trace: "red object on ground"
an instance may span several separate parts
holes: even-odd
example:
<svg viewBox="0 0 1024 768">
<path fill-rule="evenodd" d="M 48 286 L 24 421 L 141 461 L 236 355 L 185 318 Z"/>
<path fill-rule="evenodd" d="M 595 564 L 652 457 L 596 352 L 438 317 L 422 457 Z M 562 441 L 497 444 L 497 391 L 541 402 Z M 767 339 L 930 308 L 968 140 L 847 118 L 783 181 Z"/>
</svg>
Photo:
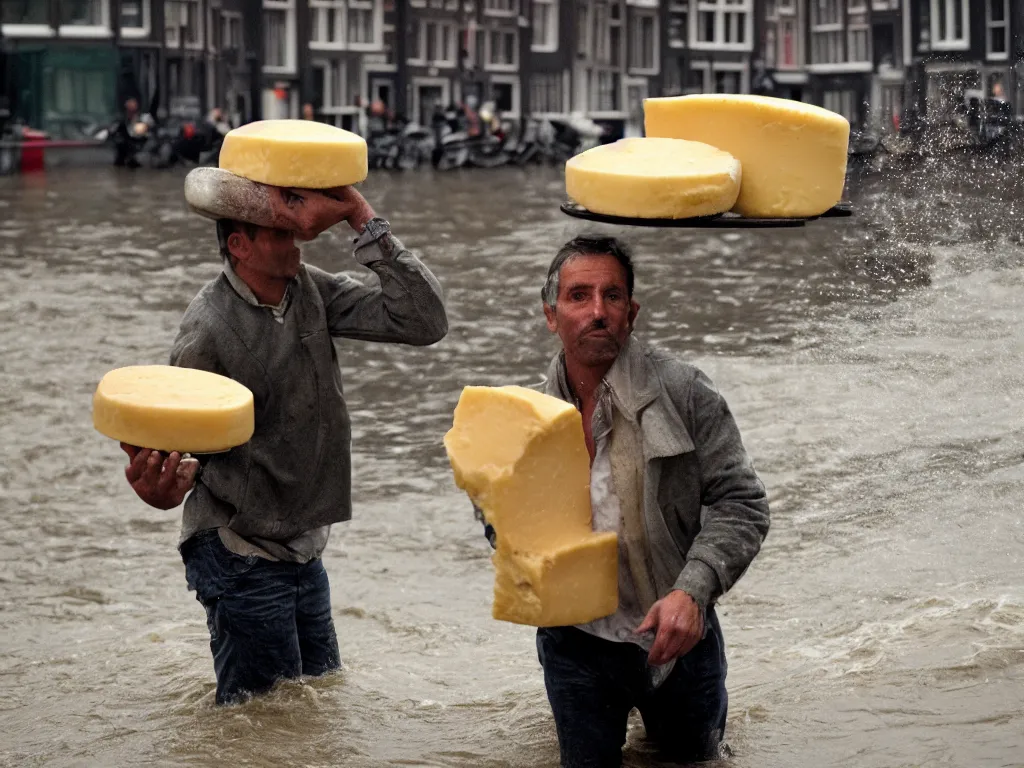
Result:
<svg viewBox="0 0 1024 768">
<path fill-rule="evenodd" d="M 48 137 L 45 132 L 25 127 L 22 131 L 22 140 L 27 143 L 22 145 L 20 155 L 20 172 L 25 173 L 40 172 L 45 170 L 45 149 Z"/>
</svg>

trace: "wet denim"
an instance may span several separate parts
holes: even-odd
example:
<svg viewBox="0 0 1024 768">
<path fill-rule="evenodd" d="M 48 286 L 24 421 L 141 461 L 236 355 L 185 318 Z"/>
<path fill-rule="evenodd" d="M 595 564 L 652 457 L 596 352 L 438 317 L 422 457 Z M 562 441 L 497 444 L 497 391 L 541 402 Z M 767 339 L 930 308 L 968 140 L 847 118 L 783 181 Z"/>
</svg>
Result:
<svg viewBox="0 0 1024 768">
<path fill-rule="evenodd" d="M 336 633 L 331 614 L 328 576 L 319 558 L 302 564 L 234 554 L 224 546 L 216 530 L 206 530 L 188 539 L 181 548 L 188 586 L 206 610 L 217 685 L 216 700 L 218 704 L 234 703 L 269 689 L 280 679 L 320 675 L 340 667 L 340 656 Z"/>
<path fill-rule="evenodd" d="M 690 652 L 678 660 L 670 676 L 659 686 L 652 685 L 645 651 L 635 643 L 607 641 L 573 627 L 541 628 L 537 634 L 537 649 L 556 726 L 563 768 L 619 768 L 629 713 L 635 706 L 642 716 L 647 735 L 665 759 L 683 763 L 717 759 L 725 728 L 728 700 L 725 684 L 727 665 L 723 638 L 715 610 L 712 606 L 707 610 L 707 630 L 704 637 Z"/>
</svg>

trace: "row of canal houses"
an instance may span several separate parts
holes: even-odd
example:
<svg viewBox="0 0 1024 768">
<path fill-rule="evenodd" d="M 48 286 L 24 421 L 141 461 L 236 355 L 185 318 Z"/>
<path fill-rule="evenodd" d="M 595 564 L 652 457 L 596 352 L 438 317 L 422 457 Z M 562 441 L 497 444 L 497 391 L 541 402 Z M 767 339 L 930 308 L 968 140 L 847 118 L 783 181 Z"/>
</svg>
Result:
<svg viewBox="0 0 1024 768">
<path fill-rule="evenodd" d="M 644 97 L 705 92 L 769 94 L 816 103 L 845 115 L 857 126 L 891 130 L 907 108 L 926 116 L 944 112 L 972 89 L 1012 101 L 1018 115 L 1024 114 L 1024 0 L 228 0 L 0 0 L 0 107 L 56 133 L 83 120 L 108 118 L 129 95 L 146 105 L 156 95 L 164 106 L 191 98 L 201 109 L 222 106 L 236 121 L 300 115 L 302 104 L 313 104 L 319 119 L 357 130 L 362 106 L 377 99 L 416 122 L 428 122 L 436 106 L 467 99 L 493 100 L 508 118 L 581 112 L 623 134 L 641 131 Z"/>
</svg>

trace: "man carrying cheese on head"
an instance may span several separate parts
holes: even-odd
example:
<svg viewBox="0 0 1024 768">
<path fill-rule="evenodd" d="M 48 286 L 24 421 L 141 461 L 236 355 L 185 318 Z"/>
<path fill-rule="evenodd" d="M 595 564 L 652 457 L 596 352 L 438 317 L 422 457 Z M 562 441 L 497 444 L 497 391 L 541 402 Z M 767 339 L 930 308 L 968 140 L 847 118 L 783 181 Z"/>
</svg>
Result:
<svg viewBox="0 0 1024 768">
<path fill-rule="evenodd" d="M 223 262 L 221 274 L 203 287 L 186 311 L 170 356 L 171 365 L 211 371 L 241 383 L 254 394 L 255 431 L 244 445 L 203 457 L 201 470 L 174 451 L 167 456 L 140 446 L 121 445 L 132 458 L 126 476 L 141 500 L 159 509 L 170 509 L 185 501 L 180 546 L 188 585 L 206 610 L 217 683 L 216 702 L 232 703 L 269 689 L 278 679 L 322 674 L 340 667 L 339 647 L 332 618 L 328 578 L 321 561 L 331 525 L 351 519 L 350 422 L 343 393 L 335 338 L 429 346 L 446 336 L 447 320 L 440 285 L 430 271 L 391 234 L 389 226 L 351 185 L 317 191 L 256 182 L 218 169 L 199 169 L 186 184 L 186 199 L 201 213 L 215 219 Z M 343 274 L 330 274 L 303 262 L 295 237 L 309 239 L 344 220 L 355 232 L 354 259 L 374 272 L 380 281 L 366 284 Z M 285 176 L 331 172 L 300 163 L 284 166 Z"/>
<path fill-rule="evenodd" d="M 706 375 L 696 368 L 646 346 L 632 334 L 639 307 L 633 298 L 634 270 L 627 249 L 613 237 L 579 237 L 566 244 L 553 259 L 542 293 L 546 323 L 563 344 L 548 370 L 545 392 L 577 406 L 591 460 L 590 488 L 593 528 L 618 533 L 618 610 L 611 615 L 579 626 L 541 627 L 537 633 L 537 647 L 559 739 L 562 765 L 568 768 L 619 766 L 629 712 L 636 706 L 643 718 L 648 737 L 673 761 L 686 762 L 717 758 L 727 718 L 726 665 L 723 637 L 713 604 L 740 578 L 758 552 L 770 526 L 766 493 L 746 452 L 729 407 Z M 494 529 L 484 528 L 494 546 Z"/>
</svg>

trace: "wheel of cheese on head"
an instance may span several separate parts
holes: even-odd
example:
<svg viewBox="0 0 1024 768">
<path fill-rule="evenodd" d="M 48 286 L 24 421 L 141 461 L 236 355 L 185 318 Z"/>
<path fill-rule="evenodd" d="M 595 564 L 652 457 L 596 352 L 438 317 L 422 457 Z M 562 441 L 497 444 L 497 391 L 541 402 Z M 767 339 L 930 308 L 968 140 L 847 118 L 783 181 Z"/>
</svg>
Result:
<svg viewBox="0 0 1024 768">
<path fill-rule="evenodd" d="M 368 171 L 366 141 L 358 135 L 336 127 L 313 121 L 284 119 L 257 121 L 232 130 L 225 136 L 219 158 L 219 167 L 241 177 L 273 186 L 315 189 L 324 189 L 355 184 L 366 179 Z"/>
<path fill-rule="evenodd" d="M 110 371 L 101 379 L 93 397 L 93 422 L 96 429 L 107 437 L 139 447 L 171 452 L 210 453 L 225 451 L 248 442 L 254 431 L 254 402 L 252 392 L 245 386 L 229 378 L 201 370 L 173 366 L 153 365 L 124 367 Z"/>
<path fill-rule="evenodd" d="M 677 97 L 648 98 L 644 102 L 646 136 L 682 139 L 708 143 L 732 154 L 742 165 L 743 179 L 734 210 L 742 216 L 771 218 L 819 216 L 841 200 L 845 180 L 850 126 L 845 117 L 817 106 L 779 98 L 750 95 L 697 94 Z"/>
<path fill-rule="evenodd" d="M 565 167 L 566 193 L 577 203 L 593 213 L 634 218 L 677 219 L 721 214 L 731 209 L 740 190 L 741 164 L 728 153 L 703 143 L 662 138 L 627 138 L 590 149 L 568 160 Z"/>
</svg>

